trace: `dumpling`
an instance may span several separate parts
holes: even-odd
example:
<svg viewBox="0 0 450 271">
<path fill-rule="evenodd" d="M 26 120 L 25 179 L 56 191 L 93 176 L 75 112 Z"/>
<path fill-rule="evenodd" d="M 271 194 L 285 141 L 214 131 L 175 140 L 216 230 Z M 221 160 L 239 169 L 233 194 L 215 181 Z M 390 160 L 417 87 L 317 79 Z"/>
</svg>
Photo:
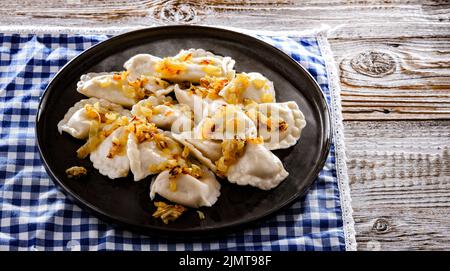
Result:
<svg viewBox="0 0 450 271">
<path fill-rule="evenodd" d="M 161 62 L 161 58 L 148 54 L 139 54 L 134 56 L 128 60 L 124 63 L 124 67 L 127 72 L 126 75 L 127 80 L 131 82 L 140 81 L 142 82 L 142 86 L 146 91 L 147 94 L 153 94 L 159 96 L 166 95 L 173 91 L 173 87 L 167 82 L 158 77 L 155 71 L 155 67 L 157 63 Z"/>
<path fill-rule="evenodd" d="M 217 55 L 203 49 L 196 49 L 192 48 L 187 50 L 182 50 L 176 55 L 173 58 L 179 61 L 188 63 L 201 65 L 212 66 L 217 67 L 221 69 L 221 74 L 214 74 L 212 76 L 229 78 L 230 79 L 234 77 L 235 73 L 234 69 L 235 61 L 230 57 L 225 57 Z"/>
<path fill-rule="evenodd" d="M 205 118 L 195 127 L 195 135 L 200 139 L 214 139 L 218 140 L 231 139 L 242 139 L 257 138 L 257 128 L 253 122 L 239 107 L 232 105 L 226 105 L 217 109 L 213 116 Z"/>
<path fill-rule="evenodd" d="M 89 74 L 82 75 L 77 85 L 77 91 L 86 96 L 105 99 L 109 101 L 126 107 L 130 107 L 144 97 L 144 93 L 140 86 L 132 86 L 128 84 L 128 81 L 124 80 L 123 76 L 112 73 L 107 74 L 103 73 L 99 74 L 93 73 L 87 73 Z"/>
<path fill-rule="evenodd" d="M 222 57 L 201 49 L 190 49 L 188 50 L 181 50 L 176 56 L 165 58 L 160 62 L 156 69 L 159 73 L 161 78 L 176 82 L 189 81 L 193 83 L 198 83 L 200 79 L 206 76 L 223 77 L 231 79 L 234 77 L 235 73 L 234 69 L 235 61 L 229 57 Z"/>
<path fill-rule="evenodd" d="M 149 97 L 148 99 L 142 100 L 132 107 L 132 114 L 138 117 L 145 118 L 149 121 L 153 122 L 158 127 L 162 129 L 169 130 L 175 133 L 191 130 L 193 126 L 192 113 L 188 105 L 180 104 L 172 104 L 171 102 L 167 102 L 161 103 L 161 101 L 157 101 L 155 97 Z"/>
<path fill-rule="evenodd" d="M 254 72 L 250 73 L 243 73 L 237 74 L 235 78 L 222 89 L 219 93 L 228 103 L 233 104 L 240 104 L 244 103 L 246 99 L 254 101 L 257 103 L 262 103 L 275 102 L 275 92 L 273 82 L 269 80 L 265 77 L 259 73 Z"/>
<path fill-rule="evenodd" d="M 228 180 L 232 183 L 235 183 L 239 185 L 250 185 L 265 190 L 269 190 L 279 185 L 289 174 L 284 168 L 282 163 L 279 158 L 266 148 L 263 144 L 246 143 L 244 154 L 233 164 L 228 168 L 227 175 Z"/>
<path fill-rule="evenodd" d="M 170 176 L 170 171 L 166 170 L 160 173 L 151 184 L 150 189 L 150 198 L 153 200 L 157 194 L 171 201 L 188 207 L 197 208 L 204 206 L 209 207 L 216 203 L 217 200 L 220 195 L 220 184 L 213 173 L 202 165 L 202 173 L 199 178 L 186 174 L 179 174 L 173 177 Z M 176 190 L 171 189 L 170 184 L 171 180 L 176 183 Z"/>
<path fill-rule="evenodd" d="M 250 105 L 247 109 L 247 114 L 257 126 L 259 123 L 258 131 L 258 135 L 263 137 L 265 146 L 270 150 L 281 149 L 287 148 L 296 144 L 301 135 L 301 131 L 306 125 L 306 121 L 304 116 L 297 104 L 293 100 L 288 102 L 280 103 L 269 103 Z"/>
<path fill-rule="evenodd" d="M 216 172 L 216 167 L 215 162 L 220 159 L 222 155 L 221 140 L 196 139 L 191 137 L 191 133 L 185 132 L 180 134 L 172 134 L 173 137 L 179 142 L 185 146 L 189 148 L 191 154 L 199 161 L 205 165 L 214 172 Z"/>
<path fill-rule="evenodd" d="M 127 155 L 126 148 L 126 138 L 128 134 L 125 127 L 118 127 L 114 132 L 104 139 L 96 149 L 90 153 L 90 159 L 93 164 L 94 168 L 98 169 L 101 174 L 107 176 L 111 179 L 113 179 L 127 176 L 130 169 L 130 162 Z"/>
<path fill-rule="evenodd" d="M 221 107 L 222 105 L 226 105 L 226 102 L 221 98 L 214 99 L 206 98 L 202 98 L 201 96 L 186 90 L 181 89 L 178 84 L 174 86 L 174 91 L 176 98 L 180 104 L 188 105 L 194 114 L 194 122 L 199 123 L 203 119 L 208 116 L 213 115 L 217 109 Z"/>
<path fill-rule="evenodd" d="M 128 80 L 133 81 L 141 78 L 142 74 L 144 76 L 155 77 L 156 73 L 155 66 L 163 60 L 158 57 L 148 54 L 137 54 L 125 62 L 124 65 L 125 70 L 128 72 Z"/>
<path fill-rule="evenodd" d="M 176 82 L 189 81 L 194 83 L 198 83 L 202 77 L 208 76 L 221 77 L 232 79 L 235 74 L 234 67 L 235 61 L 229 57 L 218 56 L 202 49 L 190 49 L 188 50 L 182 50 L 175 56 L 162 59 L 148 54 L 140 54 L 133 57 L 124 63 L 124 67 L 129 73 L 130 80 L 140 79 L 142 75 L 155 77 Z"/>
<path fill-rule="evenodd" d="M 178 143 L 169 137 L 162 135 L 164 142 L 168 145 L 164 148 L 161 148 L 155 140 L 147 140 L 140 142 L 134 133 L 130 133 L 128 137 L 127 148 L 127 153 L 130 163 L 131 170 L 134 176 L 134 180 L 137 181 L 141 180 L 150 175 L 161 172 L 161 166 L 170 161 L 168 160 L 173 160 L 175 155 L 181 155 L 182 150 Z"/>
<path fill-rule="evenodd" d="M 109 113 L 108 117 L 113 118 L 119 116 L 132 116 L 128 110 L 122 108 L 122 106 L 115 104 L 103 99 L 91 98 L 81 100 L 71 107 L 65 115 L 63 119 L 57 125 L 59 133 L 65 132 L 69 134 L 78 139 L 86 139 L 88 136 L 91 123 L 94 120 L 98 120 L 99 114 L 98 116 L 95 112 L 93 117 L 86 109 L 86 106 L 89 105 L 94 109 L 93 107 L 96 103 L 100 112 L 100 121 L 108 121 L 104 119 L 104 115 Z"/>
</svg>

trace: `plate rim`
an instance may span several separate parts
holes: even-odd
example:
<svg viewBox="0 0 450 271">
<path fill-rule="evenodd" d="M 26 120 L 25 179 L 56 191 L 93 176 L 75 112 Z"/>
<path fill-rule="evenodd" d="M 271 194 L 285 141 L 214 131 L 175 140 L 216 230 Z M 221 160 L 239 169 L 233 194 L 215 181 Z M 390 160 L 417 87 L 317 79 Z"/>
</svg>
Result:
<svg viewBox="0 0 450 271">
<path fill-rule="evenodd" d="M 145 235 L 153 235 L 186 239 L 199 239 L 231 232 L 231 230 L 241 228 L 249 228 L 253 225 L 269 218 L 293 204 L 295 200 L 306 195 L 308 191 L 316 180 L 320 172 L 323 168 L 330 152 L 332 141 L 332 131 L 331 112 L 324 93 L 318 83 L 308 70 L 280 49 L 264 41 L 243 33 L 219 27 L 194 25 L 167 25 L 165 26 L 148 27 L 130 31 L 111 37 L 94 45 L 83 51 L 63 65 L 53 77 L 40 97 L 35 119 L 35 131 L 36 141 L 40 157 L 46 171 L 49 176 L 59 189 L 75 203 L 104 222 Z M 323 145 L 318 163 L 315 164 L 310 178 L 302 190 L 297 192 L 282 203 L 273 208 L 266 210 L 262 215 L 249 217 L 243 221 L 241 220 L 218 227 L 203 227 L 199 229 L 181 228 L 167 228 L 150 225 L 145 226 L 128 221 L 122 217 L 118 217 L 103 211 L 82 198 L 64 184 L 64 182 L 58 179 L 52 169 L 50 168 L 41 146 L 42 138 L 39 127 L 40 117 L 41 113 L 45 109 L 47 101 L 54 84 L 60 80 L 61 73 L 81 56 L 106 44 L 125 37 L 147 32 L 160 31 L 166 29 L 181 30 L 184 28 L 188 28 L 200 30 L 227 32 L 232 35 L 248 39 L 253 39 L 260 46 L 264 46 L 281 54 L 285 60 L 293 64 L 304 73 L 313 84 L 320 97 L 320 104 L 324 110 L 322 113 L 323 137 L 321 141 Z"/>
</svg>

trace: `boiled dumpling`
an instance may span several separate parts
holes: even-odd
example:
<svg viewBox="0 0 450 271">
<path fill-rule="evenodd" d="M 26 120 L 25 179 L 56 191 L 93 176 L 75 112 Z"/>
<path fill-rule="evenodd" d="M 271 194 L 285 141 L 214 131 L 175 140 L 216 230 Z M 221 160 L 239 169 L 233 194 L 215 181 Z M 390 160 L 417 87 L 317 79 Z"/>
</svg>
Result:
<svg viewBox="0 0 450 271">
<path fill-rule="evenodd" d="M 159 73 L 161 78 L 176 82 L 189 81 L 193 83 L 198 83 L 200 79 L 206 76 L 221 77 L 232 79 L 235 74 L 234 67 L 235 61 L 229 57 L 222 57 L 201 49 L 191 49 L 187 50 L 181 50 L 176 56 L 165 58 L 160 62 L 156 69 Z"/>
<path fill-rule="evenodd" d="M 130 134 L 128 140 L 127 154 L 130 161 L 131 170 L 133 174 L 135 182 L 143 179 L 149 175 L 157 173 L 159 171 L 155 168 L 154 170 L 150 168 L 150 166 L 157 165 L 162 163 L 168 159 L 163 156 L 162 152 L 158 151 L 155 142 L 151 141 L 144 142 L 142 143 L 138 143 L 136 137 L 132 134 Z"/>
<path fill-rule="evenodd" d="M 257 138 L 257 128 L 253 122 L 239 107 L 232 105 L 226 105 L 217 109 L 213 116 L 205 118 L 195 127 L 195 135 L 200 139 L 214 139 L 218 140 L 231 139 L 240 139 Z"/>
<path fill-rule="evenodd" d="M 234 69 L 235 61 L 230 57 L 225 57 L 217 55 L 203 49 L 196 49 L 192 48 L 188 50 L 182 50 L 176 55 L 172 58 L 181 62 L 185 62 L 191 64 L 195 64 L 204 66 L 208 66 L 204 69 L 208 75 L 208 67 L 209 66 L 220 68 L 220 74 L 218 69 L 216 73 L 210 75 L 217 77 L 222 77 L 230 79 L 234 77 L 235 73 Z"/>
<path fill-rule="evenodd" d="M 160 173 L 151 184 L 150 191 L 150 198 L 153 200 L 157 194 L 173 202 L 194 208 L 198 208 L 203 206 L 210 207 L 215 203 L 220 195 L 220 184 L 213 173 L 202 165 L 202 173 L 199 178 L 186 174 L 179 174 L 173 177 L 170 176 L 170 171 L 166 170 Z M 171 181 L 176 182 L 176 190 L 171 189 L 170 184 Z"/>
<path fill-rule="evenodd" d="M 138 101 L 138 100 L 133 97 L 126 95 L 122 88 L 122 84 L 115 80 L 114 79 L 114 73 L 87 73 L 89 74 L 82 75 L 77 85 L 77 91 L 89 97 L 93 97 L 105 99 L 112 102 L 128 107 L 130 107 Z"/>
<path fill-rule="evenodd" d="M 109 101 L 129 108 L 145 96 L 142 89 L 141 91 L 140 86 L 131 86 L 122 76 L 112 73 L 107 74 L 103 73 L 98 74 L 94 73 L 90 73 L 81 76 L 80 80 L 77 85 L 77 91 L 89 97 L 93 97 L 105 99 Z"/>
<path fill-rule="evenodd" d="M 91 98 L 81 100 L 71 107 L 65 115 L 63 119 L 59 122 L 57 126 L 60 133 L 65 132 L 69 134 L 78 139 L 86 139 L 88 136 L 91 123 L 94 119 L 98 121 L 99 116 L 101 122 L 105 123 L 109 119 L 104 119 L 104 114 L 109 114 L 108 117 L 113 118 L 119 116 L 131 116 L 129 111 L 122 108 L 122 106 L 115 104 L 103 99 Z M 86 110 L 86 106 L 89 105 L 94 109 L 96 109 L 92 107 L 96 104 L 98 106 L 98 110 L 103 114 L 99 115 L 95 114 L 91 117 L 90 113 Z"/>
<path fill-rule="evenodd" d="M 253 72 L 251 73 L 243 73 L 237 74 L 235 78 L 222 89 L 219 93 L 228 103 L 235 104 L 239 104 L 244 103 L 246 99 L 251 100 L 257 103 L 262 103 L 275 102 L 275 93 L 273 83 L 265 77 L 259 73 Z"/>
<path fill-rule="evenodd" d="M 250 185 L 265 190 L 269 190 L 279 185 L 289 174 L 284 168 L 282 163 L 279 158 L 266 148 L 263 144 L 247 143 L 245 149 L 243 156 L 239 158 L 236 162 L 229 167 L 227 173 L 227 177 L 230 182 L 240 185 Z"/>
<path fill-rule="evenodd" d="M 127 154 L 130 161 L 131 170 L 134 176 L 134 180 L 137 181 L 143 179 L 149 175 L 155 174 L 161 172 L 160 166 L 172 159 L 173 160 L 175 155 L 180 155 L 182 151 L 181 146 L 172 139 L 163 135 L 164 141 L 168 145 L 164 148 L 161 148 L 155 140 L 147 140 L 140 142 L 134 133 L 130 133 L 128 137 Z M 162 131 L 158 132 L 162 134 Z"/>
<path fill-rule="evenodd" d="M 279 103 L 267 103 L 250 105 L 247 109 L 247 115 L 254 121 L 255 125 L 259 123 L 258 132 L 259 136 L 262 136 L 264 140 L 264 144 L 269 150 L 282 149 L 295 145 L 300 137 L 302 129 L 307 125 L 305 119 L 296 102 L 290 101 L 289 102 Z"/>
<path fill-rule="evenodd" d="M 189 132 L 185 132 L 180 134 L 171 134 L 175 139 L 185 146 L 189 148 L 190 152 L 194 157 L 213 171 L 216 172 L 216 167 L 215 162 L 221 158 L 222 154 L 221 141 L 219 140 L 197 139 L 193 138 Z"/>
<path fill-rule="evenodd" d="M 175 56 L 162 59 L 148 54 L 140 54 L 133 57 L 125 62 L 124 67 L 129 73 L 130 80 L 140 79 L 142 75 L 155 77 L 177 82 L 188 81 L 195 83 L 199 82 L 201 78 L 206 76 L 223 77 L 232 79 L 235 73 L 234 68 L 235 61 L 229 57 L 224 57 L 215 55 L 202 49 L 191 49 L 187 50 L 182 50 Z"/>
<path fill-rule="evenodd" d="M 124 65 L 125 70 L 128 72 L 128 80 L 133 81 L 141 78 L 142 74 L 144 76 L 155 77 L 156 73 L 155 66 L 163 60 L 158 57 L 148 54 L 137 54 L 125 62 Z"/>
<path fill-rule="evenodd" d="M 132 107 L 132 114 L 139 117 L 144 118 L 151 122 L 155 123 L 156 126 L 162 129 L 169 130 L 173 132 L 179 133 L 179 132 L 191 130 L 193 125 L 192 118 L 192 113 L 188 105 L 180 104 L 173 104 L 170 102 L 160 103 L 162 102 L 155 100 L 158 98 L 152 97 L 148 97 L 150 98 L 141 101 Z"/>
<path fill-rule="evenodd" d="M 134 56 L 124 63 L 124 68 L 127 70 L 126 77 L 128 81 L 133 82 L 138 80 L 142 82 L 142 86 L 148 94 L 152 93 L 157 96 L 166 95 L 173 91 L 173 86 L 170 86 L 169 83 L 159 78 L 155 71 L 155 67 L 162 59 L 158 57 L 153 56 L 149 54 L 139 54 Z"/>
<path fill-rule="evenodd" d="M 114 131 L 114 132 L 104 139 L 96 149 L 90 153 L 90 160 L 92 161 L 94 168 L 98 169 L 101 174 L 107 176 L 111 179 L 113 179 L 127 176 L 130 169 L 130 162 L 127 155 L 126 148 L 126 138 L 128 134 L 125 127 L 120 127 Z"/>
</svg>

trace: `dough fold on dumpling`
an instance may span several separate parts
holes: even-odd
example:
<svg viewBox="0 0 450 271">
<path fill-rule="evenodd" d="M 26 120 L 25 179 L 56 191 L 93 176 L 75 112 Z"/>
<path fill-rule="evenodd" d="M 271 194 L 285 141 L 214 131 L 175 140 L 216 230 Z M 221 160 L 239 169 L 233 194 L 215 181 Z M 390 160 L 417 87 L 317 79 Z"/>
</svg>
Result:
<svg viewBox="0 0 450 271">
<path fill-rule="evenodd" d="M 155 141 L 149 141 L 139 142 L 134 134 L 130 133 L 128 136 L 127 149 L 127 154 L 130 161 L 130 165 L 135 181 L 141 180 L 150 175 L 155 174 L 162 171 L 157 167 L 166 162 L 170 159 L 173 159 L 173 155 L 177 154 L 181 154 L 182 150 L 177 143 L 170 138 L 166 137 L 165 140 L 168 144 L 167 152 L 165 152 L 158 147 Z"/>
<path fill-rule="evenodd" d="M 221 158 L 222 154 L 221 141 L 217 140 L 200 139 L 196 139 L 192 137 L 192 133 L 184 132 L 185 133 L 177 134 L 173 133 L 172 136 L 179 142 L 185 146 L 189 148 L 191 154 L 198 160 L 214 172 L 216 172 L 216 167 L 215 162 Z"/>
<path fill-rule="evenodd" d="M 301 131 L 306 125 L 306 121 L 304 116 L 297 104 L 293 100 L 288 102 L 280 103 L 267 103 L 252 105 L 248 106 L 246 113 L 255 124 L 255 125 L 259 124 L 258 131 L 258 135 L 263 137 L 265 146 L 270 150 L 272 150 L 288 148 L 296 144 L 301 135 Z"/>
<path fill-rule="evenodd" d="M 90 159 L 93 164 L 94 168 L 98 169 L 101 174 L 107 176 L 111 179 L 113 179 L 127 176 L 130 169 L 130 162 L 127 156 L 126 149 L 125 151 L 126 146 L 124 146 L 124 151 L 116 154 L 111 158 L 108 157 L 111 149 L 113 146 L 113 139 L 115 138 L 120 139 L 123 135 L 123 133 L 127 133 L 125 127 L 118 127 L 114 132 L 104 139 L 96 149 L 90 153 Z"/>
<path fill-rule="evenodd" d="M 222 89 L 218 94 L 223 97 L 225 101 L 231 104 L 240 104 L 245 103 L 246 99 L 251 100 L 257 103 L 261 103 L 276 102 L 274 86 L 272 82 L 259 73 L 253 72 L 251 73 L 241 73 L 237 74 L 235 78 Z"/>
<path fill-rule="evenodd" d="M 206 117 L 211 116 L 222 106 L 227 104 L 224 99 L 220 97 L 215 99 L 208 98 L 204 98 L 194 93 L 189 92 L 188 90 L 182 90 L 177 83 L 174 87 L 174 91 L 176 98 L 180 104 L 184 104 L 190 107 L 190 108 L 194 114 L 194 122 L 197 124 Z"/>
<path fill-rule="evenodd" d="M 59 133 L 65 132 L 78 139 L 86 139 L 88 136 L 91 123 L 93 119 L 89 117 L 85 109 L 85 105 L 93 105 L 98 103 L 100 109 L 104 110 L 108 112 L 116 113 L 120 116 L 131 116 L 130 112 L 119 105 L 115 104 L 103 99 L 90 98 L 88 99 L 84 99 L 79 101 L 72 106 L 65 115 L 63 119 L 57 125 Z"/>
<path fill-rule="evenodd" d="M 289 174 L 284 168 L 282 163 L 279 158 L 270 151 L 262 144 L 247 143 L 243 156 L 238 159 L 237 162 L 230 166 L 227 172 L 227 177 L 230 182 L 240 185 L 250 185 L 265 190 L 269 190 L 279 185 Z"/>
<path fill-rule="evenodd" d="M 150 95 L 152 94 L 158 96 L 163 96 L 173 92 L 173 85 L 171 85 L 167 82 L 161 79 L 151 76 L 141 76 L 140 81 L 146 95 Z"/>
<path fill-rule="evenodd" d="M 146 119 L 151 122 L 155 123 L 156 126 L 161 129 L 170 130 L 175 133 L 179 133 L 183 131 L 188 131 L 192 129 L 193 125 L 192 116 L 192 112 L 190 109 L 190 107 L 184 104 L 173 104 L 169 102 L 165 103 L 161 101 L 157 101 L 157 98 L 153 97 L 149 97 L 148 99 L 142 100 L 133 106 L 131 113 L 135 116 Z"/>
<path fill-rule="evenodd" d="M 195 128 L 195 135 L 200 139 L 214 139 L 218 140 L 231 139 L 242 139 L 257 138 L 257 130 L 255 125 L 251 119 L 238 107 L 234 105 L 228 105 L 219 107 L 211 117 L 204 118 Z"/>
<path fill-rule="evenodd" d="M 209 207 L 216 203 L 217 200 L 220 195 L 220 184 L 213 173 L 202 165 L 202 177 L 196 178 L 187 174 L 180 174 L 171 178 L 170 177 L 170 171 L 166 170 L 160 173 L 152 182 L 150 188 L 150 196 L 152 200 L 156 197 L 156 193 L 168 200 L 188 207 L 197 208 L 204 206 Z M 176 191 L 172 191 L 170 188 L 170 181 L 176 181 Z"/>
</svg>

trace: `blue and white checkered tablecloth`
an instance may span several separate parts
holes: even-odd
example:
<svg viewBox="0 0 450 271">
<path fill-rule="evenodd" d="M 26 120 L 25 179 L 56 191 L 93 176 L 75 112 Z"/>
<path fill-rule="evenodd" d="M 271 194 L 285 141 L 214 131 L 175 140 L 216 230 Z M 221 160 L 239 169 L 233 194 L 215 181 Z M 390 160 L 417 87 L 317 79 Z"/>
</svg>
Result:
<svg viewBox="0 0 450 271">
<path fill-rule="evenodd" d="M 69 60 L 91 46 L 108 38 L 104 35 L 28 34 L 0 34 L 0 239 L 0 250 L 345 250 L 345 242 L 341 203 L 336 171 L 335 149 L 333 144 L 326 164 L 319 177 L 306 196 L 300 199 L 289 208 L 261 224 L 258 228 L 245 230 L 219 239 L 212 239 L 207 242 L 182 243 L 159 238 L 143 236 L 123 230 L 116 229 L 92 216 L 80 208 L 62 194 L 48 176 L 41 163 L 36 144 L 34 127 L 39 98 L 54 74 Z M 330 96 L 325 61 L 317 39 L 313 37 L 304 38 L 280 36 L 260 36 L 261 39 L 280 48 L 305 67 L 316 79 L 329 100 Z"/>
</svg>

